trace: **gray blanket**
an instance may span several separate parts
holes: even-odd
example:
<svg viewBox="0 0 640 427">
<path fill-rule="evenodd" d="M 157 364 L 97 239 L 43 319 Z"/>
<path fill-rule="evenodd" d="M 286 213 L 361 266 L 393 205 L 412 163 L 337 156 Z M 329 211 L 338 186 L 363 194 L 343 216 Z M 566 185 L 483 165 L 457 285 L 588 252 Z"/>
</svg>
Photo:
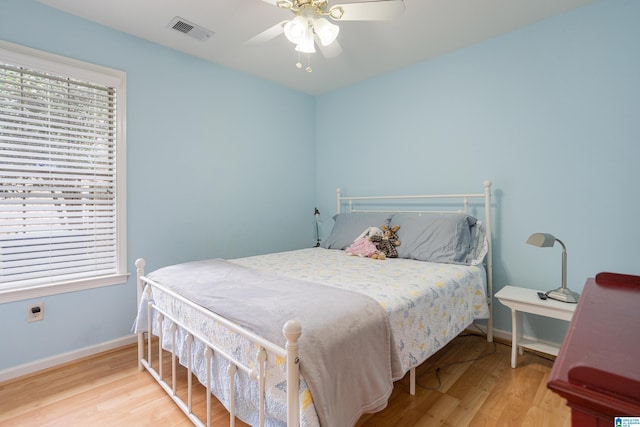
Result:
<svg viewBox="0 0 640 427">
<path fill-rule="evenodd" d="M 284 345 L 282 327 L 287 320 L 298 319 L 303 328 L 300 340 L 300 369 L 309 386 L 321 426 L 354 426 L 362 413 L 379 411 L 385 407 L 393 387 L 391 368 L 392 351 L 389 325 L 384 311 L 376 301 L 364 295 L 320 284 L 286 278 L 237 265 L 218 259 L 181 264 L 162 268 L 147 276 L 153 280 L 279 345 Z"/>
</svg>

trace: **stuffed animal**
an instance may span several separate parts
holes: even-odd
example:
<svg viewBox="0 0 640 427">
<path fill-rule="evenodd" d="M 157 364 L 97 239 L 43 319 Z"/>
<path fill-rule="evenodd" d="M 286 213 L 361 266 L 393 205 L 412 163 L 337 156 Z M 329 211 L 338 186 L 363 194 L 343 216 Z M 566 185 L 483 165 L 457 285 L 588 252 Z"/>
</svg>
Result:
<svg viewBox="0 0 640 427">
<path fill-rule="evenodd" d="M 362 257 L 369 257 L 374 254 L 378 252 L 377 248 L 375 244 L 371 242 L 370 238 L 375 235 L 383 236 L 383 231 L 376 227 L 369 227 L 359 236 L 356 239 L 351 246 L 350 246 L 344 251 L 349 255 L 356 255 Z"/>
<path fill-rule="evenodd" d="M 371 237 L 371 241 L 376 245 L 378 252 L 370 257 L 382 260 L 386 259 L 387 257 L 392 258 L 398 258 L 398 253 L 396 247 L 402 243 L 398 239 L 396 232 L 400 227 L 398 224 L 390 228 L 383 224 L 382 228 L 383 232 L 382 236 L 377 235 Z"/>
<path fill-rule="evenodd" d="M 345 251 L 347 255 L 356 255 L 362 257 L 369 257 L 378 252 L 376 245 L 367 238 L 363 237 L 356 240 L 352 245 L 348 247 Z"/>
</svg>

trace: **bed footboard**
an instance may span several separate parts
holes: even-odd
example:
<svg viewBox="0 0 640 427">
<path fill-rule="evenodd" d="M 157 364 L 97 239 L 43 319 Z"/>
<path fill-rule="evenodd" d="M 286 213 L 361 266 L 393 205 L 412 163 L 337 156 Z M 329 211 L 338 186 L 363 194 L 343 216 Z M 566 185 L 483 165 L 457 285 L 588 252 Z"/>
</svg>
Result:
<svg viewBox="0 0 640 427">
<path fill-rule="evenodd" d="M 282 329 L 287 342 L 284 348 L 262 338 L 224 318 L 189 301 L 181 296 L 163 288 L 162 292 L 170 293 L 176 299 L 205 315 L 215 324 L 243 337 L 255 344 L 257 351 L 251 367 L 227 352 L 210 338 L 194 330 L 179 319 L 159 307 L 151 299 L 147 304 L 147 332 L 138 332 L 138 369 L 142 370 L 146 369 L 190 420 L 196 425 L 210 427 L 212 422 L 211 403 L 213 373 L 211 369 L 211 359 L 214 354 L 226 360 L 229 379 L 229 404 L 230 426 L 235 426 L 235 380 L 238 370 L 245 372 L 251 380 L 257 382 L 259 392 L 259 425 L 264 427 L 265 415 L 265 384 L 267 353 L 273 354 L 277 357 L 282 357 L 286 362 L 287 426 L 299 426 L 299 361 L 298 340 L 302 333 L 301 325 L 295 320 L 288 321 Z M 201 420 L 193 411 L 192 400 L 193 377 L 191 353 L 195 339 L 205 346 L 204 354 L 206 362 L 206 404 L 207 408 L 206 421 Z M 177 331 L 179 327 L 184 333 L 184 343 L 187 353 L 186 361 L 187 375 L 187 399 L 186 403 L 176 392 Z M 139 258 L 135 263 L 137 271 L 137 288 L 138 306 L 144 299 L 144 292 L 148 292 L 155 286 L 162 287 L 144 276 L 145 261 Z M 165 378 L 163 370 L 163 344 L 167 338 L 171 343 L 171 369 L 170 384 Z M 152 337 L 157 330 L 158 342 L 158 353 L 157 369 L 152 366 Z M 163 326 L 164 321 L 170 321 L 169 337 L 164 337 Z"/>
</svg>

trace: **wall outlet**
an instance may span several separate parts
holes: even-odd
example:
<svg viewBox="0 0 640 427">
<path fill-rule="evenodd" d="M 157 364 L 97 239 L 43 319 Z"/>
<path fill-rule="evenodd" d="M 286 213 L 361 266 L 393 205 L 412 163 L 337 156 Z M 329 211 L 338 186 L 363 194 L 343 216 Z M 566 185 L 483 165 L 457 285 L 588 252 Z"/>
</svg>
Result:
<svg viewBox="0 0 640 427">
<path fill-rule="evenodd" d="M 43 320 L 44 316 L 44 305 L 43 301 L 38 303 L 28 305 L 27 322 L 33 322 Z"/>
</svg>

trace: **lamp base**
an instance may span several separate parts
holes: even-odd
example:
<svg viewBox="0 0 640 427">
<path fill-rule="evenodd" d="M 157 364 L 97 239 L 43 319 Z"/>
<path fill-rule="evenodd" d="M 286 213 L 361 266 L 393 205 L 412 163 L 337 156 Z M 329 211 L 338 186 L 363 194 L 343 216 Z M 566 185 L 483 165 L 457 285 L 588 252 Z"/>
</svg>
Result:
<svg viewBox="0 0 640 427">
<path fill-rule="evenodd" d="M 567 288 L 560 287 L 554 290 L 548 291 L 546 294 L 549 298 L 560 301 L 568 303 L 577 303 L 580 296 L 580 294 L 573 291 Z"/>
</svg>

